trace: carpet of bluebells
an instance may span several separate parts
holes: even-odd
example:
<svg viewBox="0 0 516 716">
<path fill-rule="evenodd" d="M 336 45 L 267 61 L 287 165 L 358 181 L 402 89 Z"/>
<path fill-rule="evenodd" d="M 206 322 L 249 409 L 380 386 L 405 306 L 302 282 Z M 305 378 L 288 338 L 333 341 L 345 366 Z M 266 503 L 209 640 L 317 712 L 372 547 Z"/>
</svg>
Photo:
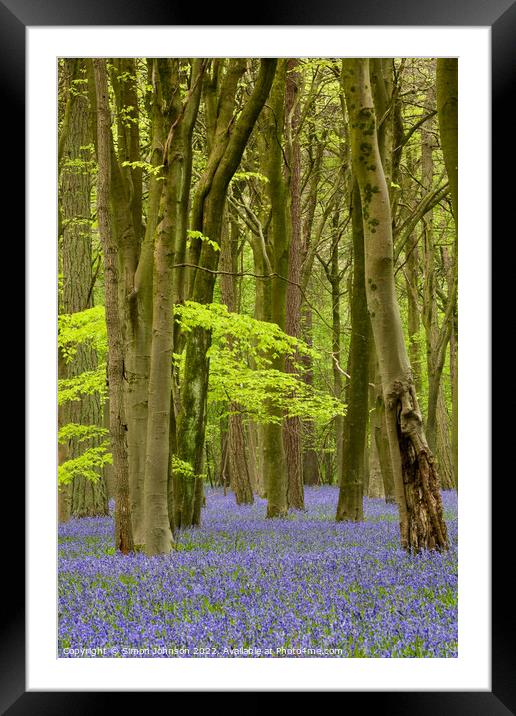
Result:
<svg viewBox="0 0 516 716">
<path fill-rule="evenodd" d="M 208 489 L 202 527 L 185 531 L 178 536 L 178 549 L 170 555 L 149 558 L 140 553 L 125 557 L 114 552 L 112 517 L 75 519 L 59 527 L 59 656 L 220 657 L 307 657 L 457 657 L 457 495 L 451 491 L 442 494 L 452 549 L 445 554 L 427 552 L 413 557 L 400 550 L 397 507 L 376 499 L 365 499 L 365 521 L 359 524 L 335 523 L 336 487 L 305 488 L 306 510 L 279 520 L 265 520 L 265 501 L 258 498 L 252 506 L 236 506 L 232 494 L 225 497 L 219 489 Z"/>
</svg>

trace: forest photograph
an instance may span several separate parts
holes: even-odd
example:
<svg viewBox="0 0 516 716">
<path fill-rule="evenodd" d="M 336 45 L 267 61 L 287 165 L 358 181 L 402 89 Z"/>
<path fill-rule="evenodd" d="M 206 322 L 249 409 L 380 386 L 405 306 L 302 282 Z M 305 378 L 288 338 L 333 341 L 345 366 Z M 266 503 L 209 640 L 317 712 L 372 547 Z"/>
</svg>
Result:
<svg viewBox="0 0 516 716">
<path fill-rule="evenodd" d="M 57 64 L 58 271 L 57 580 L 57 657 L 64 658 L 458 658 L 458 628 L 458 59 L 453 57 L 61 57 Z"/>
</svg>

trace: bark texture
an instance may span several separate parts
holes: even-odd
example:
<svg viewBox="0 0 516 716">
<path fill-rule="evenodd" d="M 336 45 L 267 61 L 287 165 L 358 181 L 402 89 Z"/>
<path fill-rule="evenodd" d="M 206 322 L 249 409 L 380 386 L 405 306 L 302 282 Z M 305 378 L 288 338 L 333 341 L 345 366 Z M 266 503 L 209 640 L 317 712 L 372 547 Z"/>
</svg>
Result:
<svg viewBox="0 0 516 716">
<path fill-rule="evenodd" d="M 349 370 L 350 378 L 347 391 L 347 410 L 343 434 L 342 471 L 340 478 L 340 489 L 336 517 L 337 521 L 363 521 L 364 464 L 368 417 L 368 406 L 369 392 L 368 387 L 369 365 L 369 319 L 367 308 L 365 285 L 364 235 L 360 194 L 358 182 L 353 181 L 352 208 L 353 258 L 353 275 L 351 305 L 351 340 Z"/>
<path fill-rule="evenodd" d="M 109 203 L 111 178 L 111 135 L 106 67 L 105 59 L 93 59 L 93 65 L 96 88 L 96 95 L 98 118 L 97 125 L 98 169 L 97 206 L 99 229 L 104 255 L 104 272 L 106 319 L 108 339 L 108 368 L 110 424 L 110 433 L 116 489 L 115 504 L 115 548 L 125 554 L 133 551 L 133 542 L 129 503 L 128 468 L 126 437 L 127 426 L 125 416 L 123 394 L 124 366 L 122 329 L 119 307 L 119 277 L 117 259 L 117 245 L 113 238 Z"/>
<path fill-rule="evenodd" d="M 343 60 L 343 79 L 349 116 L 353 167 L 359 186 L 362 205 L 365 245 L 366 296 L 379 364 L 386 413 L 387 431 L 400 517 L 400 531 L 402 548 L 418 553 L 424 549 L 448 549 L 447 531 L 443 516 L 439 479 L 433 456 L 427 444 L 404 339 L 394 282 L 392 228 L 390 202 L 378 145 L 375 111 L 372 96 L 368 59 Z"/>
<path fill-rule="evenodd" d="M 161 199 L 160 220 L 157 227 L 154 251 L 152 344 L 150 363 L 144 499 L 145 503 L 145 550 L 148 555 L 165 554 L 173 548 L 174 543 L 169 514 L 169 493 L 170 437 L 174 430 L 171 424 L 172 410 L 172 358 L 174 325 L 173 310 L 173 267 L 178 247 L 186 245 L 186 209 L 189 195 L 192 157 L 192 133 L 199 105 L 204 64 L 201 60 L 192 60 L 189 91 L 183 104 L 180 99 L 180 60 L 171 60 L 170 79 L 172 86 L 172 96 L 171 125 L 165 145 L 164 183 Z"/>
<path fill-rule="evenodd" d="M 85 79 L 85 62 L 77 59 L 67 59 L 68 71 L 71 81 L 66 111 L 66 125 L 62 130 L 60 186 L 60 196 L 62 239 L 61 253 L 62 257 L 63 291 L 60 309 L 65 313 L 74 313 L 93 307 L 93 288 L 91 218 L 90 196 L 92 185 L 91 175 L 93 155 L 91 144 L 90 106 Z M 70 515 L 76 517 L 108 515 L 107 492 L 103 472 L 99 471 L 98 478 L 95 482 L 82 475 L 77 475 L 70 486 L 60 490 L 69 502 Z M 68 402 L 60 408 L 60 424 L 70 423 L 102 426 L 102 412 L 98 394 L 83 395 L 80 400 Z M 86 345 L 78 345 L 76 354 L 70 363 L 62 361 L 60 378 L 73 378 L 86 371 L 94 371 L 98 365 L 95 351 Z M 76 458 L 87 449 L 97 446 L 100 441 L 95 439 L 79 442 L 72 438 L 66 447 L 67 459 Z"/>
<path fill-rule="evenodd" d="M 300 105 L 300 74 L 296 70 L 299 60 L 290 58 L 287 62 L 287 68 L 285 109 L 286 113 L 285 120 L 286 150 L 288 168 L 288 194 L 290 233 L 286 295 L 286 310 L 285 329 L 288 334 L 299 339 L 301 330 L 301 316 L 302 296 L 300 288 L 303 253 L 303 244 L 301 214 L 301 151 L 299 139 Z M 304 509 L 303 470 L 301 437 L 302 433 L 302 423 L 300 418 L 286 416 L 283 428 L 283 437 L 287 471 L 287 506 L 297 509 Z M 292 359 L 287 358 L 285 367 L 287 372 L 296 372 Z"/>
<path fill-rule="evenodd" d="M 270 280 L 270 315 L 265 318 L 285 331 L 287 284 L 285 280 L 288 272 L 289 240 L 289 223 L 287 211 L 287 188 L 283 168 L 282 144 L 284 131 L 286 74 L 286 60 L 282 59 L 278 63 L 278 68 L 271 92 L 267 117 L 267 144 L 268 158 L 266 164 L 266 171 L 271 209 L 270 247 L 269 252 L 271 268 L 274 274 Z M 272 518 L 285 516 L 288 508 L 287 497 L 287 470 L 281 423 L 281 411 L 271 406 L 270 411 L 277 421 L 268 423 L 263 427 L 264 447 L 264 467 L 267 498 L 267 517 Z M 283 373 L 285 369 L 284 356 L 278 355 L 271 358 L 271 368 Z"/>
</svg>

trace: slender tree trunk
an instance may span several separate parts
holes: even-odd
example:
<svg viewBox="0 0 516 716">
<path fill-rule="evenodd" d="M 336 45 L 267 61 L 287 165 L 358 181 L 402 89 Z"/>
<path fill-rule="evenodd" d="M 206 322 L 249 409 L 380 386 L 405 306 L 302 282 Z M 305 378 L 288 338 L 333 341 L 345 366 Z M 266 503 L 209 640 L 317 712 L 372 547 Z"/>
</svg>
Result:
<svg viewBox="0 0 516 716">
<path fill-rule="evenodd" d="M 144 541 L 144 497 L 143 490 L 145 467 L 149 365 L 152 321 L 152 252 L 157 209 L 162 184 L 151 179 L 149 190 L 147 224 L 145 236 L 142 243 L 142 172 L 139 166 L 123 166 L 123 162 L 138 162 L 140 158 L 136 65 L 132 58 L 113 61 L 110 72 L 115 101 L 117 136 L 117 152 L 110 134 L 110 162 L 111 230 L 118 254 L 118 286 L 124 374 L 123 389 L 128 465 L 129 499 L 133 539 L 136 549 L 142 549 Z M 160 137 L 155 136 L 156 113 L 151 111 L 151 160 L 154 165 L 162 164 Z M 95 109 L 97 101 L 95 93 L 90 93 L 90 102 Z M 93 78 L 93 66 L 90 60 L 87 65 L 89 76 Z M 97 129 L 93 133 L 98 152 Z M 158 154 L 155 145 L 158 140 Z"/>
<path fill-rule="evenodd" d="M 70 484 L 58 484 L 58 492 L 57 496 L 58 502 L 58 522 L 63 523 L 68 521 L 70 517 Z M 68 459 L 68 446 L 64 444 L 58 444 L 58 465 L 60 465 Z M 58 359 L 58 378 L 63 379 L 65 372 L 65 361 L 59 350 Z M 62 408 L 58 412 L 58 427 L 59 429 L 65 425 L 65 417 Z"/>
<path fill-rule="evenodd" d="M 186 226 L 181 212 L 188 204 L 192 156 L 192 133 L 199 105 L 203 68 L 202 60 L 192 60 L 189 94 L 182 105 L 179 97 L 180 75 L 179 60 L 174 60 L 172 69 L 173 103 L 170 132 L 166 144 L 161 220 L 157 226 L 154 254 L 152 347 L 150 363 L 147 438 L 147 450 L 144 491 L 145 507 L 145 550 L 148 555 L 165 554 L 171 550 L 174 544 L 169 513 L 169 472 L 172 405 L 172 357 L 174 324 L 173 311 L 173 267 L 178 246 L 186 244 Z"/>
<path fill-rule="evenodd" d="M 366 284 L 367 302 L 381 374 L 390 450 L 400 516 L 401 543 L 403 548 L 415 552 L 425 549 L 448 549 L 447 531 L 442 512 L 442 504 L 439 480 L 433 457 L 426 440 L 404 339 L 394 283 L 392 225 L 389 197 L 378 146 L 375 112 L 371 92 L 368 59 L 350 59 L 343 61 L 343 79 L 349 115 L 353 165 L 360 190 L 364 223 Z"/>
<path fill-rule="evenodd" d="M 453 466 L 453 482 L 456 489 L 458 488 L 458 377 L 457 368 L 458 360 L 457 349 L 456 330 L 454 325 L 450 341 L 450 373 L 452 404 L 452 444 Z"/>
<path fill-rule="evenodd" d="M 457 58 L 438 58 L 436 64 L 436 95 L 440 137 L 442 150 L 449 181 L 455 225 L 455 258 L 458 254 L 458 63 Z M 458 350 L 457 346 L 458 328 L 454 304 L 451 325 L 451 330 L 454 342 L 450 344 L 450 369 L 452 380 L 452 445 L 455 483 L 458 487 Z M 455 287 L 454 303 L 456 304 L 457 260 L 452 271 L 448 271 L 448 276 L 452 275 L 452 282 Z M 448 295 L 452 294 L 449 281 Z"/>
<path fill-rule="evenodd" d="M 229 407 L 227 443 L 229 454 L 229 463 L 230 481 L 235 494 L 237 504 L 252 504 L 254 500 L 245 447 L 244 427 L 239 405 L 232 402 Z M 235 312 L 237 307 L 236 300 L 236 285 L 238 236 L 236 223 L 232 221 L 229 229 L 225 227 L 222 232 L 221 253 L 220 262 L 222 271 L 227 272 L 221 275 L 221 296 L 229 311 Z M 232 341 L 228 339 L 230 347 Z"/>
<path fill-rule="evenodd" d="M 130 500 L 134 542 L 141 549 L 145 543 L 144 502 L 144 490 L 147 443 L 148 397 L 153 315 L 153 265 L 154 243 L 159 216 L 159 209 L 163 185 L 163 177 L 152 174 L 149 179 L 146 226 L 134 279 L 134 288 L 130 295 L 132 321 L 127 324 L 126 347 L 127 378 L 125 396 L 128 420 L 128 443 Z M 160 75 L 160 60 L 150 59 L 148 63 L 149 80 L 153 88 L 152 98 L 149 109 L 151 125 L 151 164 L 155 167 L 163 165 L 164 123 L 169 117 L 165 115 L 162 108 L 167 102 L 171 88 L 164 92 Z M 141 220 L 137 221 L 137 208 L 139 202 L 135 197 L 130 207 L 134 225 L 138 227 Z M 165 84 L 170 85 L 168 74 L 163 71 Z M 137 174 L 135 182 L 139 185 Z M 134 175 L 128 174 L 128 180 Z"/>
<path fill-rule="evenodd" d="M 376 358 L 375 385 L 375 405 L 373 431 L 373 437 L 379 462 L 385 499 L 387 503 L 396 503 L 396 495 L 392 462 L 390 452 L 389 439 L 387 431 L 386 413 L 380 373 L 377 359 Z"/>
<path fill-rule="evenodd" d="M 285 104 L 286 118 L 285 129 L 289 175 L 288 188 L 290 213 L 288 217 L 291 229 L 290 233 L 286 295 L 286 312 L 285 329 L 288 334 L 299 339 L 301 330 L 301 311 L 302 297 L 300 289 L 301 277 L 303 242 L 301 219 L 301 153 L 298 133 L 300 117 L 300 75 L 296 70 L 299 60 L 290 58 L 287 62 L 286 95 Z M 287 505 L 296 509 L 304 509 L 303 470 L 301 439 L 302 425 L 300 417 L 286 417 L 283 426 L 283 438 L 287 471 Z M 296 371 L 293 360 L 287 358 L 285 367 L 288 374 Z"/>
<path fill-rule="evenodd" d="M 257 493 L 261 498 L 265 495 L 262 477 L 262 472 L 260 468 L 259 458 L 261 453 L 258 451 L 257 440 L 257 435 L 256 424 L 252 422 L 247 422 L 245 433 L 246 434 L 248 449 L 248 466 L 251 485 L 253 493 Z"/>
<path fill-rule="evenodd" d="M 353 276 L 351 302 L 351 336 L 350 359 L 347 410 L 343 434 L 344 439 L 339 498 L 336 517 L 337 521 L 363 521 L 364 465 L 365 448 L 367 431 L 369 390 L 368 386 L 369 364 L 369 322 L 365 290 L 364 235 L 359 187 L 357 180 L 353 181 L 352 200 L 353 268 Z"/>
<path fill-rule="evenodd" d="M 417 298 L 417 288 L 419 281 L 419 256 L 416 236 L 413 238 L 406 252 L 406 283 L 408 307 L 408 322 L 409 354 L 411 366 L 413 372 L 417 395 L 422 393 L 422 373 L 420 339 L 420 311 Z"/>
<path fill-rule="evenodd" d="M 92 59 L 95 77 L 98 120 L 97 124 L 98 138 L 98 173 L 97 206 L 99 229 L 104 255 L 104 275 L 106 318 L 108 341 L 108 376 L 110 404 L 110 432 L 116 489 L 115 506 L 115 548 L 125 554 L 133 551 L 133 543 L 129 504 L 127 451 L 125 441 L 126 425 L 123 396 L 124 364 L 122 330 L 118 301 L 119 291 L 119 281 L 117 259 L 117 246 L 112 236 L 110 210 L 109 206 L 111 161 L 110 151 L 111 145 L 106 64 L 104 59 Z"/>
<path fill-rule="evenodd" d="M 305 448 L 303 454 L 303 484 L 311 486 L 316 485 L 320 483 L 320 467 L 315 442 L 315 427 L 314 422 L 310 420 L 306 420 L 303 424 Z M 303 309 L 303 338 L 306 344 L 312 347 L 312 311 L 306 304 Z M 303 379 L 309 386 L 313 385 L 313 370 L 312 357 L 303 355 L 302 362 L 304 369 Z"/>
<path fill-rule="evenodd" d="M 423 219 L 424 231 L 423 229 L 425 257 L 424 277 L 424 298 L 423 321 L 425 326 L 426 336 L 427 369 L 428 381 L 428 401 L 426 425 L 426 435 L 431 451 L 436 451 L 437 413 L 437 403 L 443 364 L 439 365 L 438 345 L 439 337 L 439 330 L 437 319 L 435 256 L 433 224 L 433 213 L 431 209 Z M 427 192 L 431 189 L 433 181 L 433 135 L 423 126 L 421 132 L 422 141 L 421 148 L 422 180 L 423 187 Z"/>
<path fill-rule="evenodd" d="M 453 488 L 453 458 L 449 427 L 450 422 L 447 409 L 442 384 L 439 390 L 437 405 L 436 438 L 436 448 L 440 479 L 443 490 L 449 490 Z"/>
<path fill-rule="evenodd" d="M 341 315 L 340 306 L 341 284 L 341 273 L 339 267 L 339 242 L 338 229 L 340 214 L 338 207 L 333 214 L 332 221 L 333 236 L 331 254 L 330 269 L 327 274 L 331 287 L 332 315 L 332 351 L 333 389 L 334 397 L 343 400 L 343 384 L 342 369 L 340 364 L 341 358 Z M 344 418 L 338 414 L 334 419 L 336 452 L 336 471 L 340 482 L 342 474 L 343 464 L 344 430 Z"/>
<path fill-rule="evenodd" d="M 270 304 L 271 313 L 267 320 L 277 324 L 284 331 L 286 326 L 286 303 L 289 245 L 289 223 L 287 213 L 287 195 L 285 178 L 283 172 L 283 160 L 282 145 L 285 110 L 286 59 L 279 61 L 276 75 L 269 100 L 270 109 L 268 115 L 268 160 L 266 164 L 266 170 L 272 217 L 270 233 L 271 242 L 271 265 L 275 275 L 270 280 L 271 299 Z M 282 415 L 280 410 L 271 405 L 270 411 L 277 421 L 267 423 L 264 427 L 264 464 L 267 499 L 267 518 L 284 517 L 287 511 L 287 476 L 286 459 L 283 442 L 281 419 Z M 281 372 L 285 372 L 285 361 L 283 356 L 279 355 L 271 357 L 271 368 Z"/>
<path fill-rule="evenodd" d="M 436 96 L 440 138 L 443 155 L 449 181 L 454 215 L 456 226 L 458 222 L 458 63 L 457 58 L 438 58 L 436 65 Z"/>
<path fill-rule="evenodd" d="M 252 444 L 254 447 L 253 454 L 254 454 L 259 493 L 262 498 L 266 497 L 266 487 L 264 473 L 264 425 L 254 422 L 249 425 Z M 270 314 L 270 295 L 268 279 L 257 279 L 255 290 L 255 305 L 254 316 L 258 321 L 265 321 Z M 257 244 L 257 242 L 253 242 L 252 246 L 254 266 L 254 271 L 259 275 L 264 275 L 268 272 L 266 267 L 262 250 Z"/>
<path fill-rule="evenodd" d="M 372 334 L 370 323 L 368 328 L 370 348 L 369 353 L 369 416 L 369 448 L 367 452 L 369 475 L 368 489 L 367 496 L 376 498 L 385 497 L 385 493 L 383 487 L 383 481 L 378 452 L 376 445 L 375 431 L 376 423 L 376 387 L 375 383 L 376 363 L 376 356 L 372 339 Z"/>
<path fill-rule="evenodd" d="M 435 249 L 433 210 L 429 209 L 423 220 L 423 228 L 425 263 L 423 320 L 426 333 L 428 388 L 428 399 L 426 433 L 430 449 L 435 452 L 442 467 L 441 481 L 444 487 L 449 487 L 450 481 L 446 467 L 451 457 L 443 452 L 445 445 L 442 439 L 438 440 L 438 425 L 439 415 L 443 420 L 444 414 L 438 409 L 442 388 L 441 383 L 447 347 L 451 333 L 453 320 L 453 309 L 456 298 L 456 282 L 452 281 L 448 291 L 448 305 L 440 327 L 438 320 L 436 263 L 438 255 Z M 427 193 L 431 190 L 433 178 L 433 156 L 432 149 L 433 136 L 424 124 L 421 131 L 422 138 L 422 184 Z M 441 429 L 441 439 L 445 435 Z"/>
</svg>

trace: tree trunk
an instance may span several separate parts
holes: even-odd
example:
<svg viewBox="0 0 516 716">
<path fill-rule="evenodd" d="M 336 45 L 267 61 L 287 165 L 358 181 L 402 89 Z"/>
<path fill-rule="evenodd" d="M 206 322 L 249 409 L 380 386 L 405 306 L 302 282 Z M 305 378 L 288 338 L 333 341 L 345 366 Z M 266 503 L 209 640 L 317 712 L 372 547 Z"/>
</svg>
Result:
<svg viewBox="0 0 516 716">
<path fill-rule="evenodd" d="M 69 66 L 72 83 L 67 105 L 67 123 L 61 148 L 60 200 L 62 224 L 62 258 L 63 290 L 61 308 L 64 313 L 73 313 L 82 311 L 93 306 L 92 296 L 93 290 L 91 219 L 90 197 L 91 189 L 91 165 L 93 156 L 90 147 L 91 142 L 90 109 L 87 91 L 82 83 L 84 66 L 83 60 L 64 60 Z M 103 472 L 99 471 L 98 479 L 94 481 L 82 475 L 77 475 L 70 486 L 63 490 L 70 502 L 70 516 L 79 517 L 107 515 L 108 511 L 106 486 Z M 80 401 L 71 401 L 59 408 L 61 424 L 69 423 L 102 426 L 102 412 L 98 394 L 82 395 Z M 79 345 L 72 361 L 62 365 L 61 378 L 72 378 L 97 367 L 97 355 L 89 346 Z M 78 457 L 86 450 L 99 444 L 98 438 L 80 442 L 72 438 L 66 448 L 67 459 Z M 74 79 L 80 84 L 73 84 Z"/>
<path fill-rule="evenodd" d="M 393 468 L 390 453 L 389 443 L 387 431 L 384 400 L 378 360 L 375 351 L 374 362 L 374 389 L 373 398 L 374 410 L 371 422 L 372 441 L 374 442 L 375 447 L 381 474 L 384 495 L 386 503 L 392 503 L 396 502 Z M 374 350 L 374 342 L 372 340 L 371 349 Z"/>
<path fill-rule="evenodd" d="M 58 490 L 57 496 L 58 502 L 58 522 L 63 523 L 68 521 L 70 517 L 70 484 L 58 484 L 57 488 Z M 68 459 L 68 446 L 64 444 L 58 444 L 58 465 L 60 465 Z M 58 353 L 58 379 L 64 378 L 65 362 L 60 350 Z M 58 429 L 63 428 L 65 417 L 62 408 L 58 412 Z"/>
<path fill-rule="evenodd" d="M 436 96 L 441 146 L 450 186 L 455 223 L 458 224 L 458 63 L 457 58 L 438 58 L 436 65 Z"/>
<path fill-rule="evenodd" d="M 406 284 L 408 307 L 408 320 L 409 356 L 417 394 L 421 394 L 422 388 L 422 373 L 420 339 L 420 310 L 417 298 L 417 288 L 419 281 L 419 259 L 417 239 L 414 235 L 406 251 Z"/>
<path fill-rule="evenodd" d="M 337 521 L 363 521 L 364 461 L 367 430 L 369 390 L 368 386 L 369 366 L 369 318 L 367 310 L 365 286 L 364 247 L 364 235 L 359 185 L 354 179 L 352 194 L 353 273 L 351 304 L 351 336 L 350 359 L 347 410 L 343 433 L 342 472 L 340 476 L 340 489 L 336 517 Z"/>
<path fill-rule="evenodd" d="M 289 246 L 290 236 L 287 209 L 287 189 L 283 169 L 282 141 L 284 130 L 286 73 L 287 65 L 285 59 L 278 61 L 278 68 L 269 100 L 270 107 L 267 126 L 268 152 L 266 171 L 272 218 L 270 233 L 270 261 L 274 275 L 270 280 L 270 315 L 266 319 L 278 325 L 284 331 L 286 326 L 286 304 Z M 264 427 L 264 466 L 267 497 L 267 517 L 272 518 L 285 516 L 288 508 L 287 499 L 287 474 L 286 459 L 283 442 L 281 419 L 282 415 L 280 410 L 271 406 L 270 411 L 276 422 L 268 422 Z M 285 372 L 285 360 L 282 355 L 271 356 L 271 368 L 281 372 Z"/>
<path fill-rule="evenodd" d="M 180 81 L 179 60 L 174 60 L 171 75 L 173 101 L 170 132 L 166 144 L 161 216 L 156 232 L 156 241 L 154 251 L 152 343 L 148 394 L 147 449 L 144 492 L 145 506 L 145 550 L 148 555 L 165 554 L 173 548 L 174 542 L 170 524 L 169 509 L 169 473 L 172 402 L 172 358 L 174 325 L 173 308 L 173 269 L 177 247 L 186 244 L 185 206 L 188 207 L 192 156 L 192 133 L 198 110 L 204 65 L 201 60 L 192 60 L 189 92 L 183 105 L 180 100 L 179 91 Z"/>
<path fill-rule="evenodd" d="M 458 243 L 458 63 L 457 58 L 438 58 L 436 65 L 436 96 L 441 145 L 450 185 L 455 226 L 455 257 L 457 257 Z M 454 344 L 450 344 L 450 368 L 452 384 L 452 444 L 455 486 L 458 485 L 458 352 L 457 344 L 458 328 L 455 306 L 454 307 L 451 328 Z M 453 280 L 456 292 L 456 276 L 457 264 L 455 259 L 455 265 L 453 269 Z"/>
<path fill-rule="evenodd" d="M 400 314 L 395 291 L 393 261 L 392 225 L 389 195 L 381 162 L 376 131 L 376 120 L 370 83 L 368 59 L 343 59 L 343 79 L 349 116 L 353 166 L 360 190 L 364 224 L 366 287 L 367 301 L 379 364 L 385 406 L 388 438 L 400 516 L 401 545 L 404 549 L 416 552 L 426 549 L 448 549 L 447 531 L 443 516 L 439 479 L 432 454 L 427 444 L 404 340 Z"/>
<path fill-rule="evenodd" d="M 153 263 L 154 245 L 163 185 L 163 177 L 152 174 L 149 180 L 146 226 L 134 279 L 134 288 L 130 294 L 131 318 L 126 327 L 126 348 L 127 378 L 125 395 L 128 425 L 129 486 L 132 524 L 135 545 L 142 549 L 145 541 L 144 502 L 144 491 L 148 420 L 148 398 L 153 312 Z M 167 89 L 163 90 L 160 72 L 160 60 L 152 59 L 148 61 L 149 78 L 153 88 L 150 113 L 151 164 L 155 167 L 163 165 L 163 148 L 165 141 L 164 121 L 169 118 L 162 108 L 166 104 L 171 89 L 167 73 L 163 72 Z M 134 199 L 133 204 L 129 206 L 137 234 L 139 223 L 136 218 L 138 201 Z"/>
<path fill-rule="evenodd" d="M 245 434 L 246 433 L 248 449 L 248 466 L 251 485 L 253 492 L 258 494 L 262 499 L 265 495 L 263 481 L 263 473 L 260 462 L 261 453 L 258 449 L 258 444 L 257 425 L 253 422 L 247 422 Z"/>
<path fill-rule="evenodd" d="M 454 325 L 452 332 L 450 343 L 450 375 L 452 402 L 452 444 L 453 466 L 453 479 L 454 487 L 458 490 L 458 377 L 457 368 L 458 360 L 456 334 L 456 330 Z"/>
<path fill-rule="evenodd" d="M 290 222 L 290 233 L 286 295 L 286 311 L 285 330 L 289 335 L 299 338 L 301 327 L 301 311 L 302 297 L 300 289 L 301 277 L 302 252 L 303 248 L 301 218 L 301 152 L 298 132 L 300 117 L 300 75 L 296 70 L 299 60 L 290 58 L 287 62 L 287 73 L 285 90 L 286 136 L 287 159 L 289 168 L 288 194 L 290 214 L 287 218 Z M 283 438 L 287 472 L 287 506 L 297 509 L 304 509 L 303 472 L 301 441 L 302 424 L 300 417 L 286 417 L 283 426 Z M 287 358 L 285 367 L 287 373 L 295 372 L 294 360 Z"/>
<path fill-rule="evenodd" d="M 276 68 L 276 60 L 266 59 L 260 61 L 260 71 L 253 91 L 236 121 L 233 115 L 236 82 L 229 90 L 229 96 L 220 98 L 220 106 L 229 108 L 227 122 L 223 118 L 224 111 L 220 110 L 214 141 L 204 176 L 201 180 L 193 210 L 195 230 L 199 230 L 212 241 L 220 245 L 223 213 L 228 185 L 240 162 L 244 150 L 257 118 L 268 96 Z M 178 417 L 177 428 L 178 459 L 190 465 L 196 477 L 192 480 L 179 480 L 181 493 L 179 521 L 181 527 L 192 525 L 194 517 L 195 483 L 199 481 L 206 424 L 206 407 L 208 384 L 209 361 L 207 353 L 211 343 L 211 333 L 201 328 L 194 328 L 188 335 L 186 342 L 184 385 L 182 389 L 182 402 Z M 203 242 L 193 280 L 192 299 L 200 303 L 208 303 L 212 301 L 219 255 L 209 243 Z M 235 66 L 239 68 L 239 61 L 234 60 Z M 232 130 L 228 133 L 228 125 L 232 125 Z"/>
<path fill-rule="evenodd" d="M 245 447 L 244 428 L 239 404 L 231 403 L 229 407 L 227 443 L 229 452 L 229 469 L 231 486 L 234 491 L 237 504 L 252 504 L 254 500 Z M 227 221 L 222 232 L 221 253 L 220 261 L 222 273 L 220 281 L 222 302 L 226 304 L 229 311 L 235 312 L 237 307 L 235 283 L 236 285 L 238 237 L 237 227 L 232 220 L 229 231 L 227 227 Z M 231 339 L 228 337 L 228 344 L 231 348 Z"/>
<path fill-rule="evenodd" d="M 442 489 L 449 490 L 453 488 L 453 461 L 452 450 L 449 427 L 450 422 L 447 409 L 442 384 L 439 390 L 437 405 L 437 418 L 436 425 L 437 429 L 436 438 L 436 450 L 438 467 Z"/>
<path fill-rule="evenodd" d="M 438 320 L 436 263 L 438 256 L 435 249 L 433 218 L 433 210 L 429 209 L 423 220 L 424 250 L 425 254 L 423 322 L 425 327 L 426 339 L 428 386 L 428 399 L 426 429 L 427 438 L 430 449 L 436 453 L 444 467 L 449 461 L 449 455 L 442 454 L 438 448 L 438 406 L 441 390 L 441 382 L 447 347 L 451 333 L 453 320 L 453 309 L 456 298 L 456 282 L 452 281 L 449 287 L 445 314 L 440 327 Z M 427 192 L 431 191 L 433 178 L 433 136 L 424 124 L 421 131 L 422 141 L 421 153 L 422 173 L 422 185 Z M 450 482 L 443 472 L 441 479 L 443 486 Z M 439 446 L 443 447 L 442 439 Z"/>
<path fill-rule="evenodd" d="M 327 274 L 331 287 L 332 313 L 332 351 L 333 389 L 334 397 L 343 400 L 343 384 L 342 369 L 340 364 L 341 358 L 341 315 L 340 311 L 341 275 L 339 268 L 339 243 L 338 228 L 340 212 L 337 208 L 333 215 L 333 237 L 331 255 L 330 269 Z M 334 419 L 336 452 L 336 472 L 340 483 L 343 467 L 344 427 L 344 418 L 338 414 Z"/>
<path fill-rule="evenodd" d="M 104 274 L 106 319 L 108 339 L 108 374 L 110 405 L 110 432 L 116 489 L 115 504 L 115 548 L 125 554 L 133 551 L 133 543 L 129 504 L 128 479 L 128 465 L 125 435 L 127 427 L 125 418 L 123 396 L 124 364 L 122 330 L 118 301 L 119 291 L 119 281 L 117 259 L 117 246 L 112 236 L 109 203 L 110 192 L 111 156 L 110 118 L 109 114 L 106 63 L 104 59 L 92 59 L 95 77 L 98 120 L 97 124 L 98 140 L 98 173 L 97 206 L 99 229 L 104 255 Z"/>
<path fill-rule="evenodd" d="M 315 426 L 313 421 L 307 420 L 303 423 L 304 438 L 303 465 L 303 484 L 311 486 L 316 485 L 320 483 L 320 473 L 319 462 L 315 442 Z M 303 340 L 310 346 L 312 346 L 312 311 L 306 304 L 303 309 Z M 302 356 L 302 362 L 304 369 L 303 380 L 309 385 L 313 385 L 313 371 L 312 358 L 309 356 Z"/>
</svg>

